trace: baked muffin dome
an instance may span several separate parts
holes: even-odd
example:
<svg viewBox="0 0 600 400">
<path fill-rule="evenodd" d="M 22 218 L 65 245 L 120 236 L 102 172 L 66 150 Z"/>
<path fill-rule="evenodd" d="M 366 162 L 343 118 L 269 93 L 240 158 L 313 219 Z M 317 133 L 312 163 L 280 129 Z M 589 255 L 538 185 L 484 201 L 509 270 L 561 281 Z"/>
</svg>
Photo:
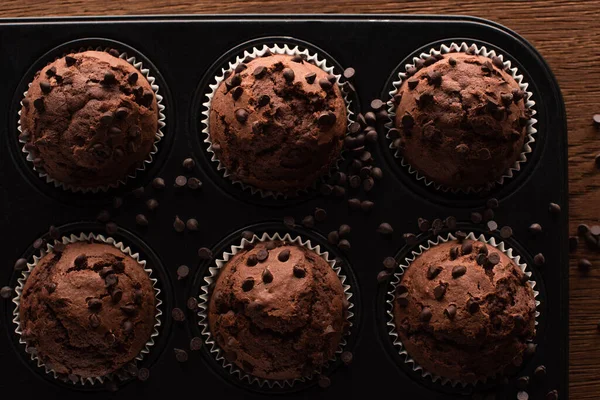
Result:
<svg viewBox="0 0 600 400">
<path fill-rule="evenodd" d="M 211 101 L 209 124 L 210 135 L 217 158 L 237 180 L 263 190 L 292 194 L 311 185 L 332 166 L 339 157 L 347 126 L 346 104 L 335 78 L 316 66 L 298 56 L 280 55 L 270 55 L 265 57 L 259 57 L 237 67 L 235 73 L 220 84 Z"/>
<path fill-rule="evenodd" d="M 303 247 L 279 241 L 258 243 L 253 249 L 240 251 L 222 268 L 210 299 L 208 318 L 210 330 L 218 345 L 224 352 L 226 358 L 248 374 L 261 378 L 273 380 L 290 380 L 307 376 L 320 367 L 333 356 L 339 345 L 346 326 L 345 311 L 345 295 L 339 278 L 328 263 L 317 254 Z"/>
<path fill-rule="evenodd" d="M 78 53 L 71 53 L 49 64 L 36 74 L 23 101 L 20 120 L 22 136 L 27 142 L 26 147 L 35 159 L 36 168 L 43 169 L 53 180 L 77 187 L 86 188 L 104 186 L 116 183 L 135 171 L 147 158 L 152 149 L 158 127 L 158 109 L 155 95 L 150 84 L 138 70 L 127 62 L 106 52 L 96 51 L 86 51 Z"/>
<path fill-rule="evenodd" d="M 472 382 L 501 373 L 509 366 L 520 365 L 527 342 L 535 336 L 535 298 L 526 276 L 505 254 L 494 247 L 479 241 L 466 240 L 461 243 L 451 241 L 434 246 L 416 258 L 405 271 L 401 281 L 397 286 L 393 308 L 394 319 L 398 334 L 409 356 L 427 371 L 441 377 L 464 382 Z"/>
<path fill-rule="evenodd" d="M 20 324 L 24 338 L 30 347 L 35 347 L 39 360 L 61 375 L 73 375 L 83 378 L 101 377 L 116 371 L 135 359 L 150 339 L 154 329 L 156 310 L 156 300 L 151 280 L 140 264 L 113 246 L 101 243 L 76 242 L 67 245 L 62 252 L 53 251 L 42 258 L 32 271 L 25 284 L 20 301 Z"/>
<path fill-rule="evenodd" d="M 526 136 L 526 126 L 531 112 L 525 107 L 525 94 L 511 75 L 505 71 L 500 59 L 462 53 L 448 53 L 429 60 L 424 67 L 417 71 L 403 82 L 398 92 L 395 125 L 400 132 L 400 151 L 406 162 L 431 181 L 452 188 L 460 189 L 489 187 L 504 174 L 519 158 Z"/>
</svg>

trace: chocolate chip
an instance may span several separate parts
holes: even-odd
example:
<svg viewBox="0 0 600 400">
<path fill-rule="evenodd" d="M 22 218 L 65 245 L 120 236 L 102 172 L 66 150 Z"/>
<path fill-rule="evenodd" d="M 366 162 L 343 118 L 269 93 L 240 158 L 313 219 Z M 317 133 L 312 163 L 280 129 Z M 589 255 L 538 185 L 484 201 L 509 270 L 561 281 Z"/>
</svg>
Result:
<svg viewBox="0 0 600 400">
<path fill-rule="evenodd" d="M 478 158 L 481 160 L 488 160 L 491 158 L 491 154 L 488 148 L 480 148 L 478 152 Z"/>
<path fill-rule="evenodd" d="M 488 231 L 493 232 L 497 230 L 498 228 L 498 226 L 496 222 L 494 221 L 488 221 L 487 223 Z"/>
<path fill-rule="evenodd" d="M 436 71 L 429 71 L 427 74 L 427 79 L 429 84 L 434 86 L 438 86 L 441 84 L 442 80 L 442 76 L 440 72 Z"/>
<path fill-rule="evenodd" d="M 263 66 L 258 66 L 252 73 L 254 77 L 259 79 L 263 77 L 266 73 L 267 72 L 267 68 Z M 240 79 L 240 84 L 241 82 L 241 77 Z M 238 76 L 240 75 L 235 75 Z M 236 86 L 238 85 L 233 85 Z"/>
<path fill-rule="evenodd" d="M 449 254 L 451 260 L 455 260 L 458 256 L 459 255 L 459 251 L 458 247 L 455 246 L 450 249 Z"/>
<path fill-rule="evenodd" d="M 141 214 L 137 214 L 136 217 L 136 224 L 139 226 L 143 227 L 147 227 L 149 224 L 149 222 L 145 215 Z"/>
<path fill-rule="evenodd" d="M 114 289 L 110 294 L 111 295 L 111 299 L 114 303 L 118 303 L 121 301 L 123 294 L 122 290 L 118 289 Z"/>
<path fill-rule="evenodd" d="M 398 264 L 394 257 L 386 257 L 383 262 L 384 268 L 391 270 L 395 269 Z"/>
<path fill-rule="evenodd" d="M 365 192 L 369 192 L 373 189 L 374 185 L 374 181 L 373 178 L 369 177 L 362 182 L 363 189 Z"/>
<path fill-rule="evenodd" d="M 458 265 L 458 266 L 453 267 L 452 273 L 452 277 L 455 279 L 456 279 L 462 276 L 466 273 L 466 266 L 462 265 Z"/>
<path fill-rule="evenodd" d="M 178 322 L 182 322 L 186 319 L 185 314 L 180 308 L 173 308 L 171 312 L 171 315 L 174 321 Z"/>
<path fill-rule="evenodd" d="M 546 395 L 545 399 L 548 400 L 558 400 L 559 396 L 558 397 L 558 392 L 557 390 L 553 390 L 549 392 Z"/>
<path fill-rule="evenodd" d="M 451 320 L 453 320 L 457 312 L 457 308 L 456 305 L 452 304 L 450 304 L 444 311 L 444 315 L 450 319 Z"/>
<path fill-rule="evenodd" d="M 449 65 L 453 67 L 456 66 L 457 62 L 455 58 L 451 57 L 449 57 L 448 60 Z"/>
<path fill-rule="evenodd" d="M 105 232 L 106 230 L 107 234 L 112 235 L 118 232 L 118 228 L 117 224 L 113 222 L 110 222 L 105 224 Z"/>
<path fill-rule="evenodd" d="M 149 211 L 153 211 L 157 209 L 159 205 L 158 201 L 155 199 L 149 199 L 146 201 L 146 205 Z"/>
<path fill-rule="evenodd" d="M 561 209 L 561 208 L 558 204 L 554 203 L 550 203 L 549 206 L 549 212 L 553 214 L 557 214 L 560 213 Z"/>
<path fill-rule="evenodd" d="M 446 292 L 448 285 L 444 283 L 440 283 L 439 285 L 435 287 L 433 292 L 436 300 L 441 300 L 444 296 Z"/>
<path fill-rule="evenodd" d="M 105 73 L 104 76 L 102 83 L 106 85 L 111 85 L 115 83 L 116 83 L 116 79 L 114 73 L 113 73 L 109 71 Z"/>
<path fill-rule="evenodd" d="M 377 232 L 383 235 L 389 235 L 393 234 L 393 228 L 389 223 L 383 222 L 385 223 L 381 223 L 377 229 Z"/>
<path fill-rule="evenodd" d="M 423 231 L 421 232 L 426 232 L 431 228 L 431 224 L 430 223 L 427 219 L 419 218 L 418 219 L 418 224 L 419 230 Z"/>
<path fill-rule="evenodd" d="M 278 255 L 278 260 L 281 262 L 285 262 L 289 260 L 290 254 L 290 250 L 288 249 L 283 249 Z"/>
<path fill-rule="evenodd" d="M 569 239 L 569 252 L 575 252 L 578 246 L 579 242 L 579 240 L 577 236 L 570 236 Z"/>
<path fill-rule="evenodd" d="M 329 387 L 331 385 L 331 381 L 330 378 L 324 375 L 319 375 L 318 379 L 317 383 L 318 382 L 319 387 L 324 389 Z"/>
<path fill-rule="evenodd" d="M 467 300 L 467 310 L 472 314 L 476 313 L 480 308 L 478 301 L 472 298 L 469 298 L 468 302 Z"/>
<path fill-rule="evenodd" d="M 184 350 L 175 348 L 174 351 L 176 360 L 181 363 L 184 363 L 188 361 L 188 355 L 186 351 Z"/>
<path fill-rule="evenodd" d="M 36 98 L 33 103 L 36 110 L 41 113 L 45 111 L 45 106 L 43 98 Z"/>
<path fill-rule="evenodd" d="M 13 269 L 16 271 L 21 271 L 27 268 L 27 260 L 24 258 L 19 258 L 15 263 Z"/>
<path fill-rule="evenodd" d="M 472 243 L 471 241 L 464 241 L 462 244 L 461 248 L 461 252 L 463 255 L 471 253 L 473 248 Z"/>
<path fill-rule="evenodd" d="M 37 250 L 41 249 L 45 244 L 45 240 L 40 238 L 39 238 L 35 240 L 33 244 L 33 248 Z"/>
<path fill-rule="evenodd" d="M 186 226 L 185 222 L 178 217 L 180 216 L 176 216 L 173 225 L 173 227 L 176 232 L 181 233 L 185 230 L 185 226 Z"/>
<path fill-rule="evenodd" d="M 199 248 L 197 253 L 201 260 L 212 260 L 213 258 L 213 253 L 210 249 L 205 247 L 200 247 L 202 248 Z"/>
<path fill-rule="evenodd" d="M 355 198 L 352 198 L 348 200 L 348 207 L 352 210 L 359 210 L 361 207 L 361 203 L 359 199 Z"/>
<path fill-rule="evenodd" d="M 198 178 L 194 177 L 190 177 L 187 181 L 187 187 L 192 190 L 196 190 L 202 187 L 202 183 Z"/>
<path fill-rule="evenodd" d="M 478 224 L 482 222 L 483 218 L 482 214 L 478 212 L 472 212 L 470 217 L 472 222 L 475 224 Z"/>
<path fill-rule="evenodd" d="M 349 241 L 345 239 L 341 239 L 338 244 L 338 248 L 343 251 L 348 251 L 351 249 L 351 245 Z"/>
<path fill-rule="evenodd" d="M 65 57 L 65 62 L 67 66 L 73 66 L 76 62 L 77 60 L 73 57 L 69 55 L 68 55 L 66 56 Z"/>
<path fill-rule="evenodd" d="M 271 283 L 273 280 L 273 275 L 269 269 L 268 267 L 266 268 L 265 268 L 262 274 L 262 279 L 264 283 Z"/>
<path fill-rule="evenodd" d="M 419 80 L 418 78 L 410 78 L 412 79 L 408 79 L 407 84 L 408 88 L 411 90 L 415 89 L 418 86 Z"/>
<path fill-rule="evenodd" d="M 264 249 L 260 249 L 256 254 L 257 258 L 259 262 L 262 262 L 268 259 L 269 254 L 268 250 Z"/>
<path fill-rule="evenodd" d="M 467 238 L 467 234 L 465 232 L 461 231 L 456 231 L 455 234 L 455 236 L 458 242 L 461 243 Z M 463 249 L 463 254 L 464 252 L 467 249 Z M 454 229 L 449 227 L 451 226 L 447 226 L 451 229 Z M 449 225 L 448 222 L 447 225 Z M 461 248 L 462 250 L 462 247 Z"/>
<path fill-rule="evenodd" d="M 320 86 L 323 90 L 327 91 L 332 89 L 333 85 L 329 80 L 325 78 L 321 78 L 318 82 Z"/>
<path fill-rule="evenodd" d="M 122 312 L 128 315 L 133 315 L 137 313 L 136 307 L 134 305 L 128 304 L 130 305 L 121 306 L 120 308 Z"/>
<path fill-rule="evenodd" d="M 193 231 L 198 231 L 199 225 L 198 221 L 196 219 L 192 218 L 191 218 L 186 221 L 186 228 L 190 231 L 195 232 Z"/>
<path fill-rule="evenodd" d="M 527 392 L 523 391 L 519 391 L 517 394 L 517 400 L 529 400 L 529 394 Z"/>
<path fill-rule="evenodd" d="M 396 297 L 395 296 L 396 301 L 399 306 L 404 307 L 408 306 L 408 292 L 404 292 L 400 293 L 397 292 Z M 400 286 L 397 287 L 397 288 L 398 289 Z"/>
<path fill-rule="evenodd" d="M 534 256 L 534 264 L 538 266 L 541 266 L 545 264 L 545 258 L 543 254 L 541 253 L 539 253 Z"/>
<path fill-rule="evenodd" d="M 544 365 L 539 365 L 534 371 L 534 377 L 539 380 L 545 378 L 547 373 L 546 368 Z"/>
<path fill-rule="evenodd" d="M 293 82 L 295 78 L 295 74 L 293 70 L 289 68 L 285 68 L 282 73 L 285 80 L 289 83 L 289 82 Z"/>
<path fill-rule="evenodd" d="M 123 329 L 125 333 L 131 333 L 133 330 L 134 326 L 132 322 L 128 320 L 125 320 L 123 324 Z"/>
<path fill-rule="evenodd" d="M 297 278 L 304 278 L 306 274 L 306 270 L 298 265 L 294 265 L 293 268 L 293 275 Z"/>
<path fill-rule="evenodd" d="M 190 310 L 195 311 L 198 307 L 198 300 L 194 297 L 189 297 L 186 303 L 187 308 Z"/>
<path fill-rule="evenodd" d="M 144 195 L 145 191 L 144 187 L 138 187 L 132 191 L 132 193 L 136 198 L 140 198 Z"/>
<path fill-rule="evenodd" d="M 235 73 L 238 74 L 247 69 L 248 68 L 246 64 L 242 63 L 238 65 L 237 65 L 234 70 Z"/>
<path fill-rule="evenodd" d="M 243 109 L 237 109 L 235 112 L 235 116 L 237 121 L 243 124 L 247 121 L 249 114 L 247 110 Z"/>
<path fill-rule="evenodd" d="M 74 260 L 74 265 L 79 268 L 84 267 L 87 263 L 87 256 L 84 254 L 79 254 Z"/>
<path fill-rule="evenodd" d="M 500 229 L 500 235 L 503 239 L 507 239 L 511 237 L 513 233 L 512 228 L 508 226 L 505 226 Z"/>
<path fill-rule="evenodd" d="M 255 281 L 254 282 L 254 278 L 250 277 L 249 277 L 245 279 L 242 284 L 242 290 L 245 292 L 247 292 L 253 289 Z M 264 281 L 264 276 L 263 279 Z"/>
<path fill-rule="evenodd" d="M 188 276 L 190 271 L 188 266 L 186 265 L 180 265 L 177 269 L 177 274 L 178 280 L 184 279 Z"/>
<path fill-rule="evenodd" d="M 427 279 L 431 280 L 435 279 L 443 269 L 443 267 L 441 266 L 430 266 L 427 271 Z"/>
<path fill-rule="evenodd" d="M 241 236 L 242 238 L 248 240 L 246 241 L 251 241 L 253 239 L 254 235 L 254 233 L 250 231 L 246 230 L 241 233 Z"/>
<path fill-rule="evenodd" d="M 317 75 L 313 72 L 312 72 L 305 75 L 305 80 L 310 84 L 314 83 Z"/>
<path fill-rule="evenodd" d="M 372 100 L 370 105 L 373 110 L 379 110 L 384 107 L 385 103 L 381 100 L 379 99 L 375 99 L 373 100 Z"/>
<path fill-rule="evenodd" d="M 8 286 L 5 286 L 0 289 L 0 297 L 4 299 L 8 299 L 12 296 L 13 292 L 13 290 L 12 288 Z"/>
<path fill-rule="evenodd" d="M 424 307 L 421 312 L 419 316 L 419 318 L 421 321 L 426 323 L 430 321 L 432 317 L 432 313 L 430 308 L 428 307 Z"/>
<path fill-rule="evenodd" d="M 592 263 L 587 259 L 580 259 L 578 262 L 578 267 L 581 271 L 586 272 L 590 270 L 592 266 Z"/>
<path fill-rule="evenodd" d="M 366 200 L 362 201 L 360 206 L 362 211 L 365 212 L 370 212 L 374 206 L 375 204 L 375 203 L 369 200 Z"/>
<path fill-rule="evenodd" d="M 500 257 L 499 253 L 495 252 L 490 254 L 487 256 L 487 263 L 493 266 L 498 264 L 500 261 Z"/>
<path fill-rule="evenodd" d="M 534 223 L 530 225 L 528 229 L 533 234 L 538 234 L 542 232 L 542 228 L 540 224 L 536 223 Z"/>
<path fill-rule="evenodd" d="M 492 64 L 497 68 L 501 70 L 504 70 L 505 67 L 503 62 L 501 58 L 497 56 L 494 56 L 490 59 L 492 60 Z"/>
<path fill-rule="evenodd" d="M 380 284 L 385 283 L 391 275 L 391 273 L 385 270 L 383 270 L 379 272 L 377 276 L 377 282 Z"/>
<path fill-rule="evenodd" d="M 46 81 L 42 81 L 39 85 L 41 90 L 44 94 L 47 94 L 51 92 L 52 88 L 51 84 L 50 83 Z"/>
<path fill-rule="evenodd" d="M 97 221 L 105 223 L 109 221 L 111 217 L 109 212 L 107 210 L 103 210 L 96 216 Z"/>
</svg>

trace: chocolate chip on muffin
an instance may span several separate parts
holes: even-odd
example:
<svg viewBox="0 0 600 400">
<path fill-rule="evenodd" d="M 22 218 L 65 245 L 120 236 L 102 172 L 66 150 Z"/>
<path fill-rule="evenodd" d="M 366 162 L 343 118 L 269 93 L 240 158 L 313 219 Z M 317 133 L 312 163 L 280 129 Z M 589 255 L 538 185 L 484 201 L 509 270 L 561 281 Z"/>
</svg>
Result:
<svg viewBox="0 0 600 400">
<path fill-rule="evenodd" d="M 397 287 L 393 310 L 394 319 L 398 334 L 409 356 L 427 371 L 441 377 L 464 382 L 473 382 L 502 372 L 522 357 L 528 344 L 535 334 L 535 297 L 526 275 L 510 258 L 496 248 L 479 241 L 469 241 L 471 251 L 466 251 L 456 240 L 434 246 L 418 256 L 404 272 L 401 282 Z M 450 255 L 454 248 L 457 253 L 454 258 Z M 479 262 L 477 257 L 483 257 L 483 261 Z"/>
<path fill-rule="evenodd" d="M 36 74 L 23 101 L 20 120 L 22 131 L 27 133 L 27 148 L 37 161 L 36 168 L 44 171 L 56 181 L 84 188 L 103 186 L 115 183 L 130 174 L 146 160 L 152 148 L 158 127 L 158 109 L 156 99 L 149 82 L 137 73 L 137 69 L 127 62 L 106 52 L 96 51 L 86 51 L 78 53 L 72 53 L 49 64 Z"/>
<path fill-rule="evenodd" d="M 139 263 L 110 244 L 77 242 L 66 245 L 61 253 L 51 252 L 43 257 L 35 267 L 25 284 L 20 302 L 20 325 L 28 346 L 35 349 L 39 359 L 60 375 L 84 378 L 100 377 L 115 372 L 136 358 L 149 340 L 154 328 L 156 309 L 156 300 L 152 283 L 148 275 Z"/>
<path fill-rule="evenodd" d="M 327 261 L 312 251 L 300 246 L 280 241 L 257 243 L 253 249 L 243 250 L 234 256 L 221 270 L 210 300 L 208 315 L 210 331 L 228 359 L 248 374 L 266 379 L 279 380 L 300 378 L 316 370 L 335 354 L 347 325 L 345 317 L 346 298 L 340 280 Z"/>
<path fill-rule="evenodd" d="M 525 94 L 511 75 L 506 71 L 500 59 L 462 53 L 451 53 L 438 56 L 413 73 L 400 87 L 394 127 L 400 131 L 401 152 L 405 161 L 426 177 L 435 183 L 458 189 L 487 187 L 500 178 L 518 159 L 523 147 L 526 136 L 526 126 L 531 113 L 525 105 Z"/>
<path fill-rule="evenodd" d="M 288 55 L 271 55 L 247 61 L 245 68 L 225 79 L 217 89 L 211 102 L 209 122 L 211 141 L 218 150 L 218 159 L 236 179 L 259 189 L 281 193 L 292 194 L 311 185 L 332 166 L 339 156 L 347 127 L 346 106 L 338 84 L 330 82 L 328 73 L 309 62 L 297 63 Z"/>
</svg>

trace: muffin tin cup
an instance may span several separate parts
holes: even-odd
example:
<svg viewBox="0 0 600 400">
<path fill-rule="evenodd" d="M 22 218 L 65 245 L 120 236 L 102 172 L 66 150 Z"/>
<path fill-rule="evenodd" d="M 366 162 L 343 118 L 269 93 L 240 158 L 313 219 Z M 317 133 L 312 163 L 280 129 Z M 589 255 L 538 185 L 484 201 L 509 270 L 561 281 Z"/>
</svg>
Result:
<svg viewBox="0 0 600 400">
<path fill-rule="evenodd" d="M 155 95 L 158 109 L 158 129 L 154 136 L 154 142 L 150 152 L 147 157 L 135 171 L 111 184 L 97 187 L 81 187 L 55 180 L 44 171 L 37 168 L 33 163 L 34 157 L 25 147 L 26 141 L 18 139 L 18 141 L 21 146 L 21 152 L 25 154 L 26 159 L 40 178 L 44 179 L 48 183 L 52 184 L 57 188 L 76 193 L 91 193 L 106 192 L 110 190 L 126 184 L 127 180 L 136 178 L 137 174 L 146 170 L 147 166 L 153 162 L 158 150 L 158 143 L 165 137 L 162 131 L 166 125 L 166 116 L 164 112 L 163 98 L 159 91 L 159 87 L 156 83 L 156 79 L 148 68 L 144 68 L 142 62 L 137 60 L 135 56 L 130 56 L 125 52 L 121 52 L 118 57 L 126 61 L 139 71 L 146 79 L 149 83 Z M 99 51 L 108 51 L 109 47 L 100 46 L 96 47 L 83 47 L 66 52 L 59 56 L 55 57 L 53 61 L 66 55 L 72 53 L 94 50 Z M 20 118 L 23 105 L 21 101 L 18 113 L 18 123 L 17 128 L 19 135 L 22 133 Z M 23 98 L 27 96 L 28 91 L 23 92 Z M 30 87 L 31 83 L 26 87 Z"/>
<path fill-rule="evenodd" d="M 26 281 L 33 270 L 42 258 L 53 250 L 54 246 L 48 243 L 45 249 L 40 250 L 39 256 L 33 255 L 33 262 L 27 264 L 27 268 L 23 270 L 21 277 L 17 281 L 17 286 L 15 289 L 16 296 L 12 300 L 16 307 L 13 312 L 13 321 L 16 325 L 15 332 L 19 339 L 19 343 L 25 346 L 25 352 L 30 355 L 31 360 L 37 362 L 37 366 L 44 369 L 46 373 L 52 375 L 55 379 L 59 379 L 74 384 L 89 385 L 103 384 L 108 380 L 113 380 L 117 372 L 111 373 L 107 375 L 88 378 L 81 377 L 76 375 L 65 377 L 55 372 L 50 365 L 46 365 L 38 358 L 34 347 L 29 346 L 22 336 L 22 331 L 20 321 L 20 303 L 22 294 Z M 63 236 L 61 242 L 65 245 L 77 242 L 88 242 L 93 241 L 111 245 L 135 260 L 144 270 L 148 275 L 152 283 L 155 294 L 156 302 L 156 308 L 154 328 L 149 340 L 136 358 L 129 363 L 135 364 L 136 361 L 141 361 L 145 355 L 149 353 L 151 347 L 155 345 L 155 339 L 159 334 L 159 328 L 162 324 L 161 320 L 162 312 L 160 308 L 162 302 L 159 297 L 161 291 L 157 286 L 157 279 L 152 277 L 152 269 L 146 268 L 146 261 L 141 259 L 139 253 L 133 253 L 131 249 L 122 242 L 118 242 L 113 238 L 91 233 L 81 233 L 78 235 L 72 234 L 68 236 Z M 127 368 L 126 364 L 123 368 Z"/>
<path fill-rule="evenodd" d="M 464 388 L 481 384 L 485 384 L 489 381 L 498 378 L 501 374 L 499 373 L 493 376 L 489 376 L 484 379 L 473 382 L 466 382 L 447 378 L 431 373 L 421 366 L 407 352 L 397 332 L 394 317 L 393 310 L 395 298 L 396 288 L 401 282 L 404 272 L 416 258 L 432 247 L 449 241 L 456 240 L 455 235 L 449 234 L 445 237 L 441 236 L 437 236 L 435 241 L 429 240 L 411 252 L 411 255 L 406 257 L 403 262 L 399 264 L 399 271 L 394 274 L 392 279 L 389 284 L 390 288 L 386 293 L 386 309 L 388 334 L 392 341 L 400 356 L 404 358 L 404 363 L 410 366 L 413 371 L 420 374 L 423 379 L 430 378 L 433 383 L 438 383 L 442 385 L 448 385 L 453 388 L 460 387 Z M 477 236 L 472 232 L 467 235 L 466 239 L 483 242 L 496 248 L 503 253 L 515 263 L 529 278 L 528 283 L 531 287 L 534 295 L 536 308 L 535 317 L 535 327 L 539 325 L 540 310 L 539 291 L 535 290 L 536 282 L 533 278 L 533 273 L 527 270 L 527 264 L 521 263 L 519 255 L 513 255 L 513 248 L 507 248 L 503 242 L 497 242 L 494 236 L 487 240 L 484 234 Z"/>
<path fill-rule="evenodd" d="M 233 376 L 252 385 L 255 384 L 262 388 L 266 387 L 272 389 L 277 387 L 283 389 L 287 387 L 291 388 L 298 383 L 304 383 L 319 375 L 331 363 L 335 362 L 347 344 L 346 338 L 350 333 L 353 326 L 354 313 L 352 311 L 354 305 L 350 300 L 353 295 L 350 285 L 345 284 L 346 278 L 341 267 L 335 267 L 337 261 L 330 259 L 328 251 L 323 252 L 319 245 L 313 245 L 310 240 L 304 240 L 299 236 L 292 237 L 289 233 L 275 233 L 271 235 L 265 232 L 260 237 L 255 234 L 250 242 L 243 237 L 239 245 L 232 245 L 229 251 L 223 253 L 222 258 L 215 260 L 216 267 L 210 267 L 208 271 L 209 275 L 203 278 L 207 285 L 202 286 L 201 290 L 198 316 L 202 334 L 209 353 Z M 313 371 L 310 375 L 292 380 L 272 380 L 256 377 L 248 374 L 226 359 L 223 352 L 214 339 L 210 330 L 208 319 L 208 311 L 211 293 L 210 287 L 216 283 L 220 271 L 230 259 L 234 257 L 239 251 L 244 249 L 246 244 L 251 244 L 274 240 L 289 242 L 306 248 L 321 256 L 331 267 L 340 279 L 348 305 L 346 319 L 349 325 L 347 331 L 342 337 L 334 356 L 325 363 L 322 368 Z"/>
<path fill-rule="evenodd" d="M 413 57 L 412 63 L 405 65 L 403 71 L 398 73 L 398 79 L 392 82 L 393 88 L 389 93 L 390 97 L 386 104 L 390 120 L 385 125 L 387 138 L 389 142 L 389 149 L 393 151 L 394 158 L 398 159 L 401 166 L 418 180 L 422 182 L 427 186 L 443 192 L 450 192 L 454 194 L 465 193 L 463 194 L 483 193 L 498 185 L 503 185 L 507 179 L 513 178 L 514 174 L 521 170 L 521 165 L 527 161 L 528 156 L 532 151 L 532 146 L 535 141 L 537 119 L 533 118 L 536 114 L 535 103 L 532 99 L 533 93 L 527 90 L 529 86 L 516 67 L 512 67 L 511 61 L 502 54 L 492 49 L 488 50 L 485 46 L 480 46 L 473 44 L 451 42 L 448 46 L 444 44 L 437 48 L 432 48 L 427 52 L 423 52 L 417 57 Z M 503 175 L 494 182 L 490 182 L 486 187 L 452 188 L 435 182 L 425 176 L 404 159 L 399 149 L 393 145 L 393 138 L 390 137 L 389 130 L 395 127 L 396 106 L 393 100 L 406 78 L 406 70 L 410 67 L 415 67 L 415 62 L 419 59 L 424 60 L 430 56 L 460 52 L 466 52 L 470 49 L 474 54 L 487 57 L 499 57 L 503 62 L 507 71 L 515 80 L 525 93 L 525 107 L 531 111 L 531 117 L 526 124 L 526 137 L 522 151 L 514 164 L 505 171 Z"/>
<path fill-rule="evenodd" d="M 217 155 L 214 151 L 210 133 L 210 112 L 212 99 L 221 84 L 235 68 L 246 60 L 261 57 L 269 52 L 281 55 L 300 55 L 305 57 L 307 61 L 320 68 L 324 71 L 335 76 L 346 105 L 347 125 L 346 136 L 348 132 L 348 128 L 353 121 L 354 112 L 350 109 L 352 103 L 345 85 L 339 83 L 342 77 L 341 73 L 335 73 L 334 67 L 328 63 L 328 60 L 317 53 L 295 44 L 287 44 L 283 42 L 270 46 L 264 44 L 258 47 L 251 47 L 236 57 L 234 61 L 230 61 L 227 68 L 221 68 L 221 72 L 214 77 L 213 82 L 208 84 L 209 90 L 203 97 L 207 100 L 202 103 L 202 117 L 201 124 L 203 125 L 202 134 L 206 136 L 203 142 L 208 144 L 207 150 L 210 154 L 210 160 L 217 164 L 217 170 L 222 171 L 223 177 L 229 179 L 233 184 L 238 185 L 245 191 L 250 191 L 253 195 L 257 194 L 262 198 L 286 199 L 290 197 L 297 197 L 311 190 L 316 190 L 318 180 L 308 187 L 298 190 L 291 194 L 261 189 L 238 180 L 220 161 Z M 334 171 L 339 170 L 339 165 L 344 159 L 341 151 L 339 157 L 333 162 L 328 171 L 323 177 L 331 177 Z"/>
</svg>

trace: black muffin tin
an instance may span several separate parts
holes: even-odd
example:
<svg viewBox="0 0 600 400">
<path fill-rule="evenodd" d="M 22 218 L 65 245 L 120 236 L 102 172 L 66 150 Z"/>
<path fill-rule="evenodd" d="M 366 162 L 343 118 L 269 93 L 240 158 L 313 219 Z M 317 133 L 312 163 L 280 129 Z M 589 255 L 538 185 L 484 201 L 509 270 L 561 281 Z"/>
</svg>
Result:
<svg viewBox="0 0 600 400">
<path fill-rule="evenodd" d="M 568 398 L 567 144 L 565 111 L 558 85 L 545 61 L 527 41 L 497 23 L 469 17 L 421 16 L 252 16 L 123 17 L 1 20 L 0 25 L 0 49 L 5 59 L 2 69 L 0 168 L 3 217 L 1 249 L 5 266 L 0 272 L 0 284 L 14 287 L 19 276 L 11 267 L 19 257 L 32 258 L 34 240 L 46 234 L 50 225 L 60 226 L 62 234 L 86 232 L 104 233 L 104 226 L 94 221 L 100 210 L 109 209 L 120 229 L 112 236 L 132 246 L 157 272 L 164 314 L 159 339 L 141 365 L 151 370 L 148 382 L 125 381 L 111 397 L 124 399 L 135 397 L 164 398 L 181 394 L 235 398 L 263 398 L 274 393 L 290 398 L 353 398 L 365 392 L 411 399 L 459 399 L 476 392 L 497 393 L 496 398 L 516 398 L 516 379 L 470 388 L 443 386 L 415 373 L 403 364 L 387 333 L 384 297 L 389 287 L 376 281 L 385 257 L 394 255 L 402 260 L 411 250 L 402 237 L 403 232 L 418 233 L 417 216 L 431 220 L 452 215 L 458 219 L 460 229 L 499 237 L 497 232 L 490 234 L 468 220 L 471 210 L 482 211 L 488 198 L 497 197 L 500 203 L 495 218 L 499 226 L 510 225 L 515 234 L 505 241 L 533 270 L 541 300 L 536 355 L 525 363 L 517 376 L 531 374 L 536 365 L 545 364 L 548 374 L 543 382 L 532 381 L 527 389 L 532 399 L 543 398 L 550 389 L 557 389 L 562 399 Z M 345 198 L 326 197 L 314 190 L 293 199 L 263 199 L 227 182 L 209 159 L 200 135 L 201 103 L 208 82 L 249 40 L 253 44 L 278 42 L 299 44 L 327 58 L 339 73 L 350 65 L 358 71 L 353 83 L 358 91 L 352 105 L 353 112 L 368 111 L 372 98 L 388 99 L 389 80 L 411 57 L 438 45 L 464 41 L 496 49 L 513 63 L 525 77 L 537 106 L 536 142 L 526 164 L 517 175 L 485 196 L 448 194 L 430 190 L 406 173 L 391 156 L 383 127 L 379 127 L 380 141 L 370 149 L 385 175 L 372 192 L 358 196 L 376 202 L 370 214 L 349 210 Z M 169 313 L 174 306 L 185 309 L 187 297 L 198 295 L 210 262 L 198 260 L 197 248 L 211 247 L 216 256 L 240 240 L 239 233 L 245 229 L 261 232 L 289 232 L 311 240 L 346 261 L 343 271 L 351 283 L 356 314 L 347 349 L 354 353 L 354 362 L 348 368 L 333 362 L 324 373 L 331 378 L 331 387 L 322 390 L 314 380 L 288 388 L 270 390 L 239 381 L 228 375 L 206 350 L 189 352 L 189 339 L 200 334 L 196 316 L 186 310 L 186 322 L 173 322 Z M 109 46 L 136 55 L 149 67 L 164 97 L 166 125 L 156 160 L 147 170 L 121 188 L 93 195 L 75 194 L 58 189 L 34 175 L 16 141 L 19 101 L 36 71 L 64 51 L 89 46 Z M 13 302 L 1 301 L 3 332 L 0 336 L 0 388 L 25 398 L 106 398 L 106 386 L 76 386 L 56 380 L 28 360 L 16 336 L 12 320 Z M 351 250 L 345 254 L 328 244 L 325 236 L 344 222 L 352 225 Z M 327 220 L 311 229 L 283 225 L 283 216 L 295 216 L 297 223 L 317 207 L 327 209 Z M 175 190 L 172 185 L 176 175 L 198 176 L 204 183 L 201 191 Z M 175 216 L 199 219 L 200 231 L 177 234 L 172 227 Z M 390 240 L 374 232 L 381 222 L 389 222 L 396 230 Z M 177 280 L 176 268 L 183 263 L 190 266 L 192 273 L 186 280 Z M 167 189 L 158 193 L 149 184 L 156 175 L 165 178 Z M 151 224 L 146 230 L 135 226 L 135 214 L 147 214 Z M 173 348 L 188 349 L 189 362 L 177 363 Z M 197 165 L 192 173 L 181 168 L 182 159 L 192 156 Z M 534 221 L 542 225 L 543 233 L 533 238 L 527 229 Z M 156 198 L 161 207 L 148 213 L 143 199 Z M 122 195 L 126 201 L 120 209 L 112 210 L 111 199 Z M 533 265 L 533 256 L 542 251 L 547 263 L 540 267 Z M 138 186 L 146 187 L 142 200 L 129 193 Z M 549 213 L 550 201 L 563 207 L 561 213 Z M 429 233 L 419 235 L 420 243 L 434 237 Z"/>
</svg>

